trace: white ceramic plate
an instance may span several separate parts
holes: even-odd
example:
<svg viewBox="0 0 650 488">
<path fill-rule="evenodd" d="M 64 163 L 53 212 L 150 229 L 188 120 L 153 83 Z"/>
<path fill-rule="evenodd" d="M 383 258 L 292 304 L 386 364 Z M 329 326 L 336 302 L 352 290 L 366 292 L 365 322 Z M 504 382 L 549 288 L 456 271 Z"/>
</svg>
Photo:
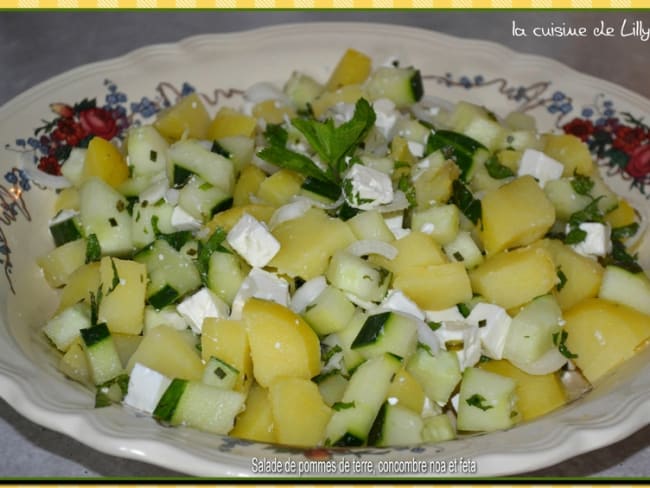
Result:
<svg viewBox="0 0 650 488">
<path fill-rule="evenodd" d="M 582 399 L 546 417 L 506 431 L 436 445 L 393 449 L 368 449 L 338 452 L 289 450 L 205 434 L 187 429 L 170 429 L 118 407 L 92 409 L 92 395 L 57 372 L 55 355 L 38 331 L 56 304 L 56 294 L 47 288 L 33 260 L 52 246 L 46 229 L 54 194 L 25 177 L 46 154 L 56 129 L 69 140 L 76 123 L 97 134 L 112 135 L 127 121 L 150 120 L 166 99 L 173 102 L 179 93 L 194 89 L 203 95 L 212 114 L 220 103 L 238 104 L 240 97 L 230 89 L 243 89 L 258 81 L 272 81 L 281 86 L 295 68 L 324 80 L 344 50 L 352 46 L 383 62 L 393 57 L 419 68 L 425 78 L 425 93 L 453 100 L 465 99 L 486 105 L 501 116 L 518 108 L 534 115 L 542 129 L 561 131 L 563 125 L 577 118 L 567 130 L 584 132 L 592 141 L 598 139 L 603 156 L 602 169 L 612 187 L 629 198 L 645 215 L 650 181 L 649 131 L 639 121 L 650 114 L 650 101 L 617 86 L 575 72 L 549 59 L 520 55 L 497 45 L 449 37 L 422 30 L 394 26 L 338 23 L 283 26 L 235 34 L 200 36 L 172 45 L 161 45 L 138 50 L 124 57 L 75 69 L 32 88 L 0 108 L 0 353 L 0 394 L 19 412 L 38 423 L 64 433 L 100 451 L 151 463 L 195 475 L 238 476 L 257 474 L 252 459 L 278 460 L 283 467 L 332 456 L 332 461 L 371 461 L 374 475 L 398 475 L 396 471 L 383 472 L 382 460 L 424 461 L 424 473 L 406 472 L 410 475 L 503 475 L 538 469 L 619 440 L 646 425 L 650 418 L 650 349 L 632 360 Z M 643 265 L 650 265 L 650 253 L 646 244 L 640 250 Z M 372 474 L 351 465 L 341 475 Z M 462 458 L 467 469 L 452 468 Z"/>
</svg>

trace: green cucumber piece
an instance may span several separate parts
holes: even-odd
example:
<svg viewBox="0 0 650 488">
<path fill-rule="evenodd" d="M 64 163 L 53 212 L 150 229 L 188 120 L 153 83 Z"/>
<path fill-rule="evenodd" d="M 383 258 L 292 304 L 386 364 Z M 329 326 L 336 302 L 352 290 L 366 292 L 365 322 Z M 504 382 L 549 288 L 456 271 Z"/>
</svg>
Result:
<svg viewBox="0 0 650 488">
<path fill-rule="evenodd" d="M 417 323 L 410 317 L 391 311 L 368 316 L 365 323 L 352 343 L 351 348 L 367 358 L 390 353 L 403 358 L 410 356 L 415 351 L 417 343 Z"/>
<path fill-rule="evenodd" d="M 101 385 L 122 374 L 124 370 L 118 353 L 109 330 L 106 324 L 100 323 L 89 328 L 81 329 L 80 333 L 84 346 L 93 381 L 97 385 Z"/>
<path fill-rule="evenodd" d="M 405 108 L 419 101 L 422 97 L 424 93 L 420 71 L 412 67 L 404 68 L 384 66 L 376 69 L 370 76 L 366 83 L 366 91 L 370 99 L 374 101 L 379 99 L 386 98 L 392 101 L 397 108 Z"/>
<path fill-rule="evenodd" d="M 49 229 L 56 247 L 58 247 L 69 242 L 77 240 L 83 237 L 82 228 L 78 212 L 62 211 L 49 223 Z"/>
<path fill-rule="evenodd" d="M 381 447 L 407 445 L 414 445 L 422 443 L 422 437 L 423 421 L 420 415 L 407 408 L 397 404 L 395 405 L 385 402 L 382 406 L 375 420 L 368 436 L 368 445 Z"/>
<path fill-rule="evenodd" d="M 348 299 L 343 292 L 333 286 L 327 286 L 314 301 L 307 306 L 302 316 L 312 328 L 319 336 L 323 336 L 340 331 L 345 328 L 351 319 L 355 312 L 355 306 Z"/>
<path fill-rule="evenodd" d="M 478 166 L 484 164 L 490 154 L 486 147 L 481 143 L 461 133 L 447 130 L 438 130 L 429 135 L 425 155 L 430 154 L 437 150 L 441 150 L 445 157 L 453 160 L 457 165 L 461 172 L 460 178 L 465 181 L 470 181 L 474 172 Z"/>
</svg>

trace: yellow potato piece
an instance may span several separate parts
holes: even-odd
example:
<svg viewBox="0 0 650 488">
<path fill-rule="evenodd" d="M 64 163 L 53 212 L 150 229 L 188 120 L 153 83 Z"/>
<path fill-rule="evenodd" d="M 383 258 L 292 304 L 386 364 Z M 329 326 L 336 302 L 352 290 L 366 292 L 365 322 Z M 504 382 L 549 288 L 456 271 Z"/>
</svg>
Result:
<svg viewBox="0 0 650 488">
<path fill-rule="evenodd" d="M 412 267 L 400 272 L 395 275 L 393 287 L 402 291 L 420 307 L 425 310 L 442 310 L 463 302 L 469 301 L 472 297 L 472 289 L 466 269 L 462 263 L 449 263 L 437 265 L 420 267 Z"/>
<path fill-rule="evenodd" d="M 318 374 L 320 370 L 320 345 L 318 337 L 308 324 L 299 316 L 284 306 L 268 301 L 252 298 L 247 301 L 243 310 L 243 317 L 247 329 L 253 365 L 254 378 L 262 387 L 269 387 L 275 379 L 285 376 L 309 379 Z"/>
<path fill-rule="evenodd" d="M 352 231 L 346 223 L 338 219 L 328 217 L 324 211 L 312 208 L 302 216 L 279 224 L 272 232 L 281 245 L 280 250 L 268 265 L 277 268 L 279 272 L 293 277 L 298 276 L 306 280 L 325 273 L 330 259 L 335 252 L 345 248 L 356 240 Z"/>
<path fill-rule="evenodd" d="M 532 176 L 523 176 L 486 194 L 482 201 L 482 225 L 483 229 L 481 236 L 487 255 L 494 254 L 506 249 L 527 245 L 544 236 L 555 222 L 555 208 Z"/>
<path fill-rule="evenodd" d="M 81 266 L 70 275 L 66 285 L 63 289 L 59 305 L 58 312 L 63 310 L 82 300 L 84 300 L 90 303 L 90 294 L 96 294 L 100 284 L 99 262 L 92 262 Z"/>
<path fill-rule="evenodd" d="M 178 378 L 190 380 L 200 380 L 203 375 L 204 366 L 196 350 L 184 337 L 182 333 L 166 325 L 159 325 L 151 330 L 144 336 L 137 349 L 130 359 L 126 369 L 129 374 L 137 362 L 157 371 L 171 378 Z"/>
<path fill-rule="evenodd" d="M 268 124 L 279 124 L 283 123 L 286 117 L 291 118 L 295 117 L 296 113 L 291 107 L 287 106 L 276 100 L 269 99 L 261 102 L 255 105 L 252 110 L 253 117 L 256 119 L 263 119 Z"/>
<path fill-rule="evenodd" d="M 299 193 L 303 180 L 302 176 L 290 170 L 282 169 L 272 175 L 265 178 L 260 184 L 257 193 L 257 197 L 269 204 L 278 207 L 290 202 L 293 196 Z"/>
<path fill-rule="evenodd" d="M 100 275 L 103 297 L 99 307 L 98 320 L 106 323 L 111 333 L 117 333 L 137 335 L 141 333 L 143 328 L 145 300 L 147 283 L 146 266 L 138 262 L 108 257 L 103 257 L 100 263 Z"/>
<path fill-rule="evenodd" d="M 326 85 L 326 90 L 331 91 L 336 90 L 347 85 L 358 84 L 362 83 L 369 77 L 372 65 L 372 60 L 364 54 L 354 49 L 348 49 L 339 61 L 331 75 Z"/>
<path fill-rule="evenodd" d="M 487 371 L 514 379 L 517 383 L 516 389 L 517 401 L 517 409 L 523 420 L 530 420 L 555 410 L 566 403 L 567 397 L 563 386 L 557 374 L 553 373 L 544 375 L 531 375 L 524 372 L 505 360 L 495 360 L 482 363 L 478 367 Z"/>
<path fill-rule="evenodd" d="M 572 360 L 580 369 L 589 382 L 594 383 L 614 368 L 631 357 L 640 349 L 645 347 L 650 336 L 650 316 L 637 311 L 626 306 L 613 303 L 603 299 L 593 298 L 583 301 L 564 313 L 564 318 L 566 322 L 564 329 L 567 333 L 566 345 L 570 352 L 578 356 Z"/>
<path fill-rule="evenodd" d="M 364 92 L 360 84 L 353 84 L 344 86 L 334 91 L 327 91 L 318 96 L 311 104 L 313 113 L 316 118 L 320 118 L 330 107 L 332 107 L 338 103 L 345 103 L 354 104 L 358 100 L 364 96 Z"/>
<path fill-rule="evenodd" d="M 405 272 L 408 268 L 443 264 L 448 261 L 440 246 L 430 235 L 417 231 L 413 231 L 404 237 L 391 243 L 398 251 L 397 255 L 392 261 L 380 256 L 371 256 L 371 261 L 394 273 L 400 273 Z"/>
<path fill-rule="evenodd" d="M 230 208 L 215 215 L 205 226 L 212 233 L 216 228 L 220 227 L 227 231 L 229 231 L 240 219 L 244 213 L 246 213 L 256 218 L 257 220 L 268 223 L 276 208 L 268 205 L 250 204 L 242 206 Z"/>
<path fill-rule="evenodd" d="M 406 407 L 419 414 L 421 413 L 424 405 L 425 398 L 425 394 L 420 384 L 406 369 L 402 368 L 396 375 L 389 387 L 387 398 L 393 398 L 397 399 L 397 404 Z"/>
<path fill-rule="evenodd" d="M 612 228 L 622 227 L 633 224 L 636 220 L 636 212 L 632 206 L 624 199 L 620 199 L 618 207 L 612 211 L 606 214 L 604 220 L 611 225 Z"/>
<path fill-rule="evenodd" d="M 594 166 L 592 157 L 586 144 L 576 136 L 569 134 L 543 134 L 542 141 L 544 145 L 543 152 L 564 165 L 563 176 L 568 177 L 572 176 L 576 173 L 584 175 L 591 175 L 594 171 Z"/>
<path fill-rule="evenodd" d="M 509 309 L 525 304 L 534 298 L 548 293 L 558 282 L 555 264 L 550 253 L 541 247 L 527 247 L 508 252 L 503 252 L 494 255 L 485 260 L 482 264 L 470 271 L 470 277 L 474 292 L 482 296 L 488 301 Z"/>
<path fill-rule="evenodd" d="M 197 93 L 192 93 L 182 98 L 174 105 L 160 112 L 157 117 L 154 126 L 162 136 L 170 140 L 175 141 L 184 137 L 194 139 L 205 139 L 208 134 L 208 128 L 210 124 L 210 117 L 202 101 Z"/>
<path fill-rule="evenodd" d="M 86 244 L 84 239 L 77 240 L 68 242 L 60 246 L 55 248 L 46 255 L 37 258 L 37 264 L 42 269 L 44 277 L 50 286 L 54 288 L 60 287 L 67 284 L 72 274 L 81 266 L 85 264 Z"/>
<path fill-rule="evenodd" d="M 234 429 L 228 434 L 234 437 L 261 442 L 276 442 L 273 415 L 267 389 L 263 388 L 259 384 L 254 384 L 251 388 L 247 396 L 245 409 L 236 419 Z"/>
<path fill-rule="evenodd" d="M 201 339 L 202 359 L 207 362 L 213 356 L 236 368 L 240 372 L 238 380 L 234 388 L 235 390 L 244 392 L 249 389 L 253 379 L 250 349 L 247 332 L 243 321 L 212 318 L 208 317 L 203 321 Z"/>
<path fill-rule="evenodd" d="M 94 137 L 89 141 L 82 172 L 81 183 L 93 177 L 98 177 L 113 188 L 117 187 L 129 178 L 129 170 L 124 157 L 116 147 L 110 142 L 99 137 Z"/>
<path fill-rule="evenodd" d="M 245 115 L 229 107 L 222 107 L 219 111 L 209 126 L 207 133 L 209 139 L 214 140 L 220 139 L 226 137 L 239 136 L 252 137 L 255 132 L 257 121 L 255 117 Z"/>
<path fill-rule="evenodd" d="M 316 384 L 308 379 L 289 377 L 283 377 L 273 382 L 269 389 L 269 397 L 273 418 L 276 441 L 282 444 L 309 447 L 315 446 L 322 443 L 326 426 L 331 416 L 331 409 L 325 403 Z"/>
<path fill-rule="evenodd" d="M 267 178 L 266 174 L 259 168 L 253 165 L 248 165 L 242 169 L 240 175 L 235 184 L 233 195 L 233 208 L 248 205 L 251 203 L 251 196 L 254 196 L 257 192 L 261 183 Z"/>
</svg>

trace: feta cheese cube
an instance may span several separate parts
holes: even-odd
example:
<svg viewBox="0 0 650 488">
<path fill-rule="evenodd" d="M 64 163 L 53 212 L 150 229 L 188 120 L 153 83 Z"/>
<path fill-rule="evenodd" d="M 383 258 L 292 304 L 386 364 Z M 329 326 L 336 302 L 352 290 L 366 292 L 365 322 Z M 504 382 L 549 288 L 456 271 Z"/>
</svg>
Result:
<svg viewBox="0 0 650 488">
<path fill-rule="evenodd" d="M 301 314 L 309 304 L 313 302 L 327 287 L 327 282 L 324 276 L 318 276 L 307 281 L 299 288 L 295 292 L 291 299 L 290 307 L 294 312 Z"/>
<path fill-rule="evenodd" d="M 518 176 L 530 175 L 537 179 L 542 189 L 548 181 L 559 179 L 563 174 L 564 166 L 559 162 L 540 151 L 532 149 L 526 149 L 523 154 L 519 163 Z"/>
<path fill-rule="evenodd" d="M 139 363 L 136 363 L 130 374 L 127 394 L 123 401 L 124 404 L 145 413 L 152 414 L 156 407 L 160 399 L 171 382 L 171 379 L 162 374 Z"/>
<path fill-rule="evenodd" d="M 460 347 L 455 351 L 457 355 L 461 371 L 478 363 L 481 356 L 481 344 L 478 327 L 464 322 L 449 321 L 451 322 L 443 322 L 441 327 L 435 331 L 442 347 L 447 350 L 453 343 L 455 347 Z"/>
<path fill-rule="evenodd" d="M 422 157 L 424 153 L 424 145 L 421 143 L 413 141 L 407 141 L 407 145 L 411 154 L 416 157 Z"/>
<path fill-rule="evenodd" d="M 376 116 L 375 126 L 380 133 L 389 140 L 392 131 L 397 121 L 399 114 L 394 103 L 390 100 L 381 98 L 373 102 L 373 106 Z"/>
<path fill-rule="evenodd" d="M 378 207 L 378 206 L 392 202 L 394 196 L 392 184 L 390 177 L 386 174 L 376 170 L 360 164 L 354 164 L 348 171 L 343 182 L 344 196 L 346 201 L 351 207 L 363 210 L 370 210 Z"/>
<path fill-rule="evenodd" d="M 497 305 L 485 303 L 477 303 L 466 320 L 466 322 L 478 328 L 481 342 L 485 355 L 493 359 L 502 359 L 507 336 L 512 320 L 505 309 Z"/>
<path fill-rule="evenodd" d="M 385 223 L 389 229 L 393 234 L 396 240 L 398 240 L 407 235 L 410 234 L 411 230 L 403 228 L 403 213 L 401 213 L 392 217 L 384 218 Z"/>
<path fill-rule="evenodd" d="M 248 262 L 252 267 L 263 267 L 267 265 L 280 249 L 280 244 L 269 231 L 264 224 L 260 222 L 249 214 L 245 213 L 233 227 L 227 235 L 227 240 L 234 250 Z"/>
<path fill-rule="evenodd" d="M 247 300 L 254 297 L 275 302 L 284 306 L 289 306 L 289 286 L 287 281 L 271 273 L 258 268 L 253 268 L 244 280 L 241 285 L 233 300 L 230 318 L 240 320 L 243 308 Z"/>
<path fill-rule="evenodd" d="M 432 322 L 440 323 L 449 322 L 461 322 L 465 321 L 465 318 L 460 312 L 456 306 L 447 309 L 436 311 L 425 311 L 425 316 L 427 321 Z"/>
<path fill-rule="evenodd" d="M 339 125 L 347 122 L 351 120 L 354 114 L 355 108 L 354 104 L 342 102 L 338 102 L 330 109 L 333 113 L 334 118 L 335 122 Z"/>
<path fill-rule="evenodd" d="M 200 229 L 202 225 L 202 222 L 196 219 L 185 211 L 179 206 L 175 206 L 172 212 L 171 219 L 171 224 L 173 228 L 177 231 L 196 231 Z"/>
<path fill-rule="evenodd" d="M 382 308 L 399 312 L 412 316 L 422 321 L 425 320 L 425 316 L 421 309 L 409 298 L 402 292 L 398 290 L 390 290 L 380 306 Z"/>
<path fill-rule="evenodd" d="M 220 318 L 227 318 L 229 315 L 229 308 L 227 304 L 207 288 L 204 287 L 194 294 L 182 301 L 177 307 L 178 313 L 185 318 L 194 332 L 200 334 L 202 330 L 202 326 L 204 319 L 209 317 Z"/>
<path fill-rule="evenodd" d="M 586 233 L 584 240 L 571 246 L 574 250 L 580 254 L 591 257 L 600 256 L 604 256 L 611 252 L 612 248 L 611 237 L 611 227 L 607 224 L 591 222 L 580 223 L 578 228 Z M 567 225 L 567 234 L 571 229 Z"/>
</svg>

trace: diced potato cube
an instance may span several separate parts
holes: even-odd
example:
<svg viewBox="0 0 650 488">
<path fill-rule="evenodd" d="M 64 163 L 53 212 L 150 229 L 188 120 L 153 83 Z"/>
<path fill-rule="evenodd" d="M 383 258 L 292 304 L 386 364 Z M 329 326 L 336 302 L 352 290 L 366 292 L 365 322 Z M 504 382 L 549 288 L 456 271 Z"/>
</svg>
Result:
<svg viewBox="0 0 650 488">
<path fill-rule="evenodd" d="M 364 54 L 354 49 L 348 49 L 339 61 L 331 75 L 326 85 L 326 90 L 333 91 L 347 85 L 360 84 L 364 82 L 368 77 L 370 73 L 372 65 L 371 59 Z"/>
<path fill-rule="evenodd" d="M 242 321 L 213 318 L 207 318 L 203 321 L 201 340 L 202 357 L 206 362 L 211 357 L 215 357 L 236 368 L 240 373 L 234 389 L 243 392 L 247 391 L 253 381 L 252 364 L 247 331 Z"/>
<path fill-rule="evenodd" d="M 184 136 L 193 139 L 205 139 L 208 134 L 208 128 L 210 124 L 210 117 L 202 101 L 197 93 L 192 93 L 182 98 L 174 105 L 158 113 L 157 118 L 154 124 L 159 133 L 168 139 L 175 141 L 180 139 Z"/>
<path fill-rule="evenodd" d="M 288 445 L 312 447 L 322 443 L 326 426 L 331 416 L 331 409 L 324 402 L 316 384 L 308 379 L 286 377 L 277 379 L 269 388 L 269 397 L 273 414 L 274 428 L 277 442 Z"/>
<path fill-rule="evenodd" d="M 60 311 L 69 307 L 82 300 L 90 303 L 90 294 L 96 294 L 100 284 L 99 262 L 92 262 L 81 266 L 71 274 L 66 285 L 63 289 L 58 309 Z"/>
<path fill-rule="evenodd" d="M 56 248 L 44 256 L 38 258 L 37 263 L 42 270 L 46 280 L 51 287 L 57 288 L 66 284 L 70 278 L 71 274 L 81 266 L 85 264 L 86 242 L 82 239 L 78 239 L 67 243 Z"/>
<path fill-rule="evenodd" d="M 315 117 L 319 118 L 330 108 L 339 103 L 344 103 L 353 104 L 365 95 L 360 84 L 353 84 L 351 85 L 347 85 L 333 91 L 327 91 L 319 95 L 312 103 L 312 110 Z"/>
<path fill-rule="evenodd" d="M 493 255 L 476 268 L 470 271 L 470 276 L 474 292 L 482 296 L 488 301 L 507 309 L 513 308 L 524 304 L 536 297 L 548 293 L 558 282 L 555 264 L 549 252 L 539 247 L 529 247 Z"/>
<path fill-rule="evenodd" d="M 129 170 L 127 165 L 125 159 L 117 148 L 110 142 L 99 137 L 93 137 L 89 142 L 86 154 L 83 168 L 81 181 L 83 182 L 93 177 L 98 177 L 114 188 L 118 186 L 129 177 Z"/>
<path fill-rule="evenodd" d="M 254 377 L 261 386 L 268 387 L 278 378 L 285 376 L 308 379 L 318 374 L 320 369 L 320 344 L 317 335 L 303 319 L 284 306 L 268 301 L 252 298 L 247 301 L 243 310 L 243 316 L 247 329 L 253 365 Z"/>
<path fill-rule="evenodd" d="M 263 388 L 257 384 L 254 384 L 247 395 L 246 406 L 245 410 L 237 417 L 234 428 L 229 434 L 234 437 L 261 442 L 276 442 L 273 415 L 267 389 Z"/>
<path fill-rule="evenodd" d="M 126 369 L 129 373 L 137 362 L 163 374 L 168 377 L 192 380 L 200 380 L 203 375 L 204 367 L 197 350 L 189 344 L 183 333 L 165 325 L 159 325 L 149 331 L 143 339 L 135 352 L 131 357 Z"/>
<path fill-rule="evenodd" d="M 483 231 L 481 235 L 487 254 L 494 254 L 506 249 L 529 244 L 545 235 L 555 221 L 555 209 L 533 177 L 529 176 L 523 176 L 485 195 L 482 201 L 482 215 Z"/>
<path fill-rule="evenodd" d="M 268 223 L 276 208 L 268 205 L 250 204 L 242 206 L 230 208 L 215 215 L 205 226 L 209 231 L 210 235 L 216 228 L 220 227 L 227 231 L 231 230 L 234 225 L 240 220 L 244 213 L 248 214 L 258 220 L 263 222 Z"/>
<path fill-rule="evenodd" d="M 572 360 L 580 369 L 589 382 L 593 383 L 597 381 L 614 368 L 629 358 L 646 345 L 650 336 L 650 316 L 639 312 L 626 306 L 613 303 L 602 299 L 595 298 L 582 301 L 564 314 L 565 324 L 564 329 L 567 333 L 566 345 L 570 352 L 578 356 Z"/>
<path fill-rule="evenodd" d="M 392 261 L 380 256 L 372 256 L 370 261 L 387 269 L 395 274 L 398 274 L 412 267 L 420 267 L 443 264 L 448 261 L 439 244 L 435 242 L 431 236 L 420 232 L 415 231 L 402 238 L 391 243 L 398 251 L 397 256 Z"/>
<path fill-rule="evenodd" d="M 293 196 L 299 193 L 303 179 L 300 175 L 290 170 L 282 169 L 264 179 L 260 184 L 257 193 L 257 197 L 269 204 L 278 207 L 290 202 Z"/>
<path fill-rule="evenodd" d="M 322 210 L 312 208 L 300 217 L 282 223 L 273 229 L 272 233 L 281 245 L 280 251 L 275 255 L 269 265 L 292 277 L 298 276 L 307 280 L 323 274 L 327 268 L 329 260 L 336 251 L 343 249 L 356 240 L 354 234 L 346 223 L 338 219 L 329 218 Z"/>
<path fill-rule="evenodd" d="M 285 117 L 292 118 L 296 115 L 294 110 L 290 107 L 285 105 L 280 101 L 270 99 L 260 102 L 253 107 L 252 112 L 253 116 L 257 119 L 263 119 L 268 124 L 280 124 L 284 122 Z"/>
<path fill-rule="evenodd" d="M 253 137 L 257 125 L 257 121 L 255 117 L 245 115 L 231 108 L 224 107 L 219 110 L 207 131 L 208 137 L 212 140 L 220 139 L 225 137 L 238 136 Z"/>
<path fill-rule="evenodd" d="M 467 272 L 462 263 L 449 263 L 431 266 L 412 267 L 396 273 L 393 287 L 402 291 L 421 308 L 427 310 L 442 310 L 463 302 L 469 301 L 472 297 L 472 290 Z"/>
<path fill-rule="evenodd" d="M 145 300 L 147 284 L 146 266 L 138 262 L 108 257 L 103 257 L 100 264 L 100 279 L 103 292 L 103 297 L 99 309 L 98 317 L 100 322 L 105 322 L 111 332 L 116 333 L 139 335 L 143 329 Z"/>
<path fill-rule="evenodd" d="M 259 168 L 253 165 L 247 165 L 242 171 L 235 185 L 233 196 L 233 206 L 234 208 L 247 205 L 251 203 L 251 196 L 256 194 L 260 185 L 267 177 L 265 173 Z"/>
<path fill-rule="evenodd" d="M 591 175 L 594 171 L 594 166 L 592 157 L 586 144 L 577 137 L 570 134 L 545 134 L 542 139 L 544 145 L 543 152 L 564 165 L 563 176 L 567 177 L 572 176 L 576 173 L 584 175 Z"/>
</svg>

